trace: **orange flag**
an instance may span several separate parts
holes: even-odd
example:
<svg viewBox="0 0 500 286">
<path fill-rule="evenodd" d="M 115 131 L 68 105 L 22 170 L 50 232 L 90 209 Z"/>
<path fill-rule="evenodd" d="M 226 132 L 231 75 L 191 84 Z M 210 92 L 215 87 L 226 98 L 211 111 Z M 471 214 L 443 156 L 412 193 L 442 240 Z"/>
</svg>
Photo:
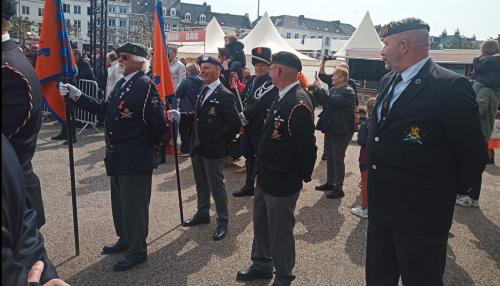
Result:
<svg viewBox="0 0 500 286">
<path fill-rule="evenodd" d="M 36 72 L 42 84 L 42 92 L 50 111 L 58 121 L 62 122 L 66 121 L 66 114 L 64 98 L 60 94 L 58 88 L 58 83 L 61 82 L 63 77 L 70 79 L 74 78 L 77 74 L 77 70 L 65 24 L 64 15 L 62 11 L 62 0 L 46 0 L 44 6 L 44 13 L 42 23 L 42 28 L 39 45 L 39 51 L 36 63 Z"/>
<path fill-rule="evenodd" d="M 162 0 L 158 0 L 155 9 L 154 16 L 153 51 L 154 51 L 153 58 L 153 80 L 158 90 L 163 101 L 165 102 L 165 98 L 175 94 L 175 91 L 169 65 L 168 54 L 168 50 L 164 28 L 164 23 L 165 23 L 162 11 Z"/>
</svg>

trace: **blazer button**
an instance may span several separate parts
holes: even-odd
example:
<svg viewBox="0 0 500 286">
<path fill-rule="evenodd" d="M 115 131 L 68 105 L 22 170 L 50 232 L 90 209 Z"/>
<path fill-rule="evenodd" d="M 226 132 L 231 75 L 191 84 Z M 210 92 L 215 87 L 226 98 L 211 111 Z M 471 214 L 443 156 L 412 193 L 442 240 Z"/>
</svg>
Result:
<svg viewBox="0 0 500 286">
<path fill-rule="evenodd" d="M 374 164 L 372 164 L 371 168 L 374 170 L 378 169 L 376 168 L 378 167 Z"/>
<path fill-rule="evenodd" d="M 379 137 L 375 137 L 374 140 L 375 142 L 379 142 L 380 138 Z"/>
<path fill-rule="evenodd" d="M 111 130 L 109 133 L 111 136 L 113 134 Z"/>
<path fill-rule="evenodd" d="M 120 120 L 119 119 L 117 116 L 113 118 L 116 120 Z"/>
</svg>

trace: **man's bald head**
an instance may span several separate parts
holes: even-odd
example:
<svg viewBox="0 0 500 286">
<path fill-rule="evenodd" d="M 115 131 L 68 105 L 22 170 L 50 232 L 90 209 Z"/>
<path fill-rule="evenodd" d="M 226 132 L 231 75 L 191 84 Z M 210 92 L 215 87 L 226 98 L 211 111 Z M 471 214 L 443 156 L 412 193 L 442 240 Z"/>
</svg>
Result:
<svg viewBox="0 0 500 286">
<path fill-rule="evenodd" d="M 381 52 L 382 57 L 385 63 L 387 69 L 397 72 L 401 72 L 405 70 L 421 60 L 427 57 L 429 53 L 430 44 L 429 37 L 429 32 L 425 29 L 412 29 L 388 36 L 383 39 L 384 47 Z"/>
</svg>

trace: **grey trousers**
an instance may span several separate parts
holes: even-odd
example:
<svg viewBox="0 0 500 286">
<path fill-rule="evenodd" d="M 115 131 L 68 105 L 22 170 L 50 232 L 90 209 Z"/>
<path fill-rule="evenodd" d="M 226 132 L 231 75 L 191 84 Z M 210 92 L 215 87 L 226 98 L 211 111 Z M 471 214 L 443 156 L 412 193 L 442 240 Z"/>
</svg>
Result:
<svg viewBox="0 0 500 286">
<path fill-rule="evenodd" d="M 327 151 L 327 184 L 334 185 L 334 188 L 341 190 L 344 182 L 345 174 L 345 165 L 344 161 L 346 150 L 353 135 L 353 132 L 348 134 L 338 135 L 333 135 L 325 134 L 325 140 Z"/>
<path fill-rule="evenodd" d="M 295 264 L 295 239 L 293 233 L 295 222 L 294 212 L 299 195 L 299 192 L 287 197 L 276 197 L 262 192 L 261 188 L 257 185 L 255 189 L 253 222 L 254 226 L 254 236 L 251 255 L 251 259 L 253 263 L 252 268 L 258 271 L 268 273 L 272 273 L 274 265 L 276 272 L 275 283 L 278 285 L 289 285 L 295 277 L 292 272 Z"/>
<path fill-rule="evenodd" d="M 113 219 L 116 233 L 119 238 L 118 243 L 130 246 L 126 256 L 138 256 L 147 255 L 147 247 L 146 240 L 148 235 L 149 213 L 149 207 L 151 194 L 152 172 L 146 173 L 118 175 L 111 176 L 111 196 Z"/>
<path fill-rule="evenodd" d="M 217 226 L 227 226 L 228 222 L 228 204 L 227 193 L 225 188 L 223 171 L 224 159 L 211 159 L 205 158 L 195 153 L 191 158 L 198 199 L 197 203 L 198 211 L 196 215 L 208 217 L 209 216 L 210 202 L 210 195 L 211 193 L 215 202 L 217 216 Z"/>
</svg>

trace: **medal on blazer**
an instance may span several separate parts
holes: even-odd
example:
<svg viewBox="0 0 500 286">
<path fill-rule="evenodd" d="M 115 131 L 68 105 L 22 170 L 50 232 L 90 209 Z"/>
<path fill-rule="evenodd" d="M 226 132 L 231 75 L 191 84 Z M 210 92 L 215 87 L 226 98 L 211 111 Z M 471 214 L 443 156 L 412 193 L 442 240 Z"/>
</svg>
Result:
<svg viewBox="0 0 500 286">
<path fill-rule="evenodd" d="M 132 112 L 127 108 L 125 106 L 125 101 L 123 100 L 121 100 L 119 104 L 118 108 L 120 111 L 120 118 L 125 118 L 132 119 L 133 112 Z"/>
<path fill-rule="evenodd" d="M 280 140 L 282 139 L 282 135 L 279 130 L 282 122 L 284 122 L 283 118 L 282 120 L 279 116 L 275 118 L 274 119 L 274 126 L 273 130 L 271 134 L 271 139 L 276 140 Z"/>
<path fill-rule="evenodd" d="M 216 111 L 215 107 L 210 107 L 208 110 L 208 115 L 214 116 L 216 115 Z"/>
<path fill-rule="evenodd" d="M 415 143 L 423 144 L 423 134 L 422 130 L 418 127 L 412 126 L 407 132 L 403 132 L 407 134 L 406 135 L 403 140 L 404 141 Z"/>
</svg>

